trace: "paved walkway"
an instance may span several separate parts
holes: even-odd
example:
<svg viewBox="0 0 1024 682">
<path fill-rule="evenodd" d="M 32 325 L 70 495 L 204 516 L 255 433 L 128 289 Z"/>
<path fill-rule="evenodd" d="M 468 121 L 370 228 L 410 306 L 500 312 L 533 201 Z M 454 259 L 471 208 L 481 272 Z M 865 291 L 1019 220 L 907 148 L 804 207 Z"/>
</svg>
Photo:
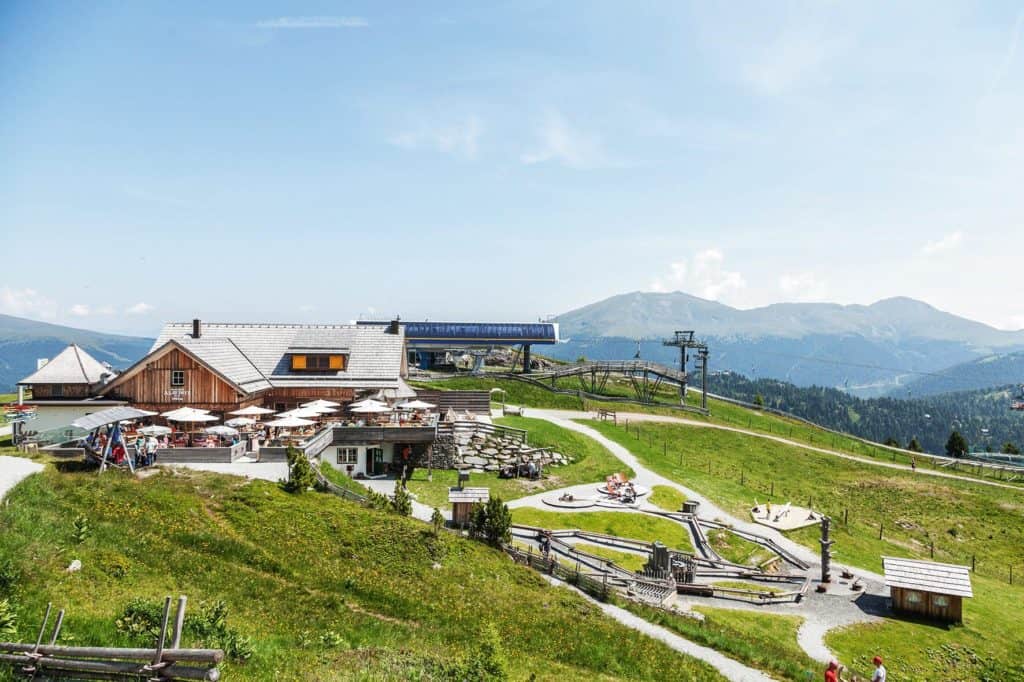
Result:
<svg viewBox="0 0 1024 682">
<path fill-rule="evenodd" d="M 764 439 L 870 465 L 906 471 L 916 471 L 917 474 L 958 480 L 1024 492 L 1024 487 L 931 469 L 922 466 L 914 470 L 908 465 L 860 456 L 816 446 L 782 437 L 753 430 L 673 416 L 628 412 L 618 412 L 619 418 L 627 418 L 632 422 L 659 422 L 680 424 L 695 427 L 722 430 Z M 596 413 L 566 410 L 543 410 L 536 408 L 528 408 L 528 416 L 537 416 L 543 414 L 570 420 L 575 419 L 596 419 Z"/>
<path fill-rule="evenodd" d="M 43 465 L 21 457 L 0 456 L 0 500 L 2 500 L 10 490 L 22 480 L 27 477 L 42 470 Z"/>
<path fill-rule="evenodd" d="M 230 463 L 225 462 L 221 463 L 174 463 L 162 464 L 158 461 L 156 466 L 165 467 L 176 467 L 240 476 L 251 479 L 259 479 L 274 482 L 288 479 L 288 464 L 284 462 L 251 462 L 237 461 Z"/>
<path fill-rule="evenodd" d="M 762 671 L 749 667 L 714 650 L 683 638 L 663 627 L 658 626 L 619 607 L 598 601 L 581 591 L 549 576 L 543 576 L 552 584 L 572 590 L 599 608 L 608 616 L 628 627 L 664 643 L 674 650 L 705 662 L 712 666 L 721 674 L 732 682 L 769 682 L 773 679 Z"/>
</svg>

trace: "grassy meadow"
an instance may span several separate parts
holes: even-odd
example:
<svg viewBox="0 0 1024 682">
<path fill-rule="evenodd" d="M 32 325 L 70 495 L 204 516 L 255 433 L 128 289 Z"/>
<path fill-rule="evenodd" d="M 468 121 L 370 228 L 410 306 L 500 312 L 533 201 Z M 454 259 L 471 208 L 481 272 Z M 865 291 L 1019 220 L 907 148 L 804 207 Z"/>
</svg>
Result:
<svg viewBox="0 0 1024 682">
<path fill-rule="evenodd" d="M 448 679 L 453 664 L 474 653 L 480 632 L 493 622 L 516 679 L 663 679 L 668 670 L 674 679 L 720 680 L 712 669 L 605 618 L 600 611 L 569 591 L 548 586 L 538 574 L 512 563 L 500 552 L 444 532 L 436 538 L 425 523 L 363 508 L 326 494 L 289 495 L 272 483 L 194 472 L 160 472 L 142 480 L 119 472 L 60 472 L 52 465 L 15 488 L 0 511 L 0 556 L 7 560 L 4 584 L 18 617 L 17 638 L 31 639 L 47 600 L 68 610 L 62 641 L 77 644 L 123 645 L 129 643 L 113 624 L 131 598 L 188 594 L 191 608 L 216 599 L 227 603 L 229 624 L 252 642 L 253 657 L 247 662 L 227 664 L 225 680 Z M 84 566 L 77 574 L 63 570 L 75 558 Z M 75 519 L 85 519 L 86 532 L 75 532 Z"/>
</svg>

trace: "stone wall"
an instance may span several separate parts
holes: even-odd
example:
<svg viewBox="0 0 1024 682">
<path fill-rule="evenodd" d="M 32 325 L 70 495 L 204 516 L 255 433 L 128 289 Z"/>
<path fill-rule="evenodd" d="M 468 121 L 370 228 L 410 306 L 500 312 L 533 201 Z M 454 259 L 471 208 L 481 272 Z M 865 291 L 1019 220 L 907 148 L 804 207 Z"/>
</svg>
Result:
<svg viewBox="0 0 1024 682">
<path fill-rule="evenodd" d="M 542 466 L 559 465 L 569 463 L 571 458 L 552 450 L 533 448 L 514 439 L 482 431 L 457 430 L 450 442 L 441 447 L 440 441 L 435 448 L 435 466 L 441 467 L 437 464 L 439 452 L 443 449 L 447 451 L 445 461 L 450 463 L 451 468 L 467 468 L 475 472 L 498 471 L 503 466 L 519 463 L 534 462 Z"/>
</svg>

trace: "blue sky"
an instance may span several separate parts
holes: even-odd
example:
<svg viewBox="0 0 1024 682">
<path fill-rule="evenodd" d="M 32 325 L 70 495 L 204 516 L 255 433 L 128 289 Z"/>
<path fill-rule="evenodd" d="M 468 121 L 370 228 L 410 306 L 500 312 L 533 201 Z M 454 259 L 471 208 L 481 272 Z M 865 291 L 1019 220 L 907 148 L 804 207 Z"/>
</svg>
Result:
<svg viewBox="0 0 1024 682">
<path fill-rule="evenodd" d="M 80 3 L 6 2 L 0 6 L 0 225 L 6 256 L 0 275 L 0 312 L 105 330 L 152 333 L 167 319 L 341 321 L 367 316 L 532 320 L 626 291 L 677 289 L 745 308 L 790 299 L 864 303 L 901 294 L 1005 328 L 1024 328 L 1024 47 L 1024 3 L 544 3 Z"/>
</svg>

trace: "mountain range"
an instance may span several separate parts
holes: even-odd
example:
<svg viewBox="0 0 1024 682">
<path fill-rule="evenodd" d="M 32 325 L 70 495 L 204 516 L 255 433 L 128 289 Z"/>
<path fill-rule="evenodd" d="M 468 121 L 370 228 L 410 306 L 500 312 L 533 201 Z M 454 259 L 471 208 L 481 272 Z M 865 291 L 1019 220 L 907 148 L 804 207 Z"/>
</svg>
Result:
<svg viewBox="0 0 1024 682">
<path fill-rule="evenodd" d="M 566 340 L 550 353 L 559 358 L 619 359 L 633 357 L 639 349 L 641 357 L 677 365 L 678 350 L 662 346 L 661 339 L 680 329 L 695 330 L 697 337 L 710 344 L 710 369 L 738 372 L 754 378 L 773 378 L 804 386 L 817 385 L 839 388 L 861 396 L 913 395 L 915 384 L 922 390 L 933 390 L 925 380 L 956 365 L 965 365 L 957 373 L 971 374 L 970 363 L 983 358 L 995 358 L 1024 350 L 1024 331 L 1005 331 L 936 309 L 927 303 L 903 297 L 885 299 L 869 305 L 843 305 L 828 303 L 783 303 L 745 310 L 679 292 L 665 293 L 636 292 L 614 296 L 558 316 L 561 337 Z M 999 361 L 980 386 L 958 379 L 958 389 L 1022 382 L 1017 363 Z"/>
<path fill-rule="evenodd" d="M 76 343 L 101 362 L 105 362 L 118 369 L 123 369 L 142 357 L 152 345 L 154 339 L 101 333 L 0 314 L 0 392 L 12 391 L 19 380 L 32 373 L 36 368 L 37 359 L 53 357 L 71 343 Z"/>
</svg>

